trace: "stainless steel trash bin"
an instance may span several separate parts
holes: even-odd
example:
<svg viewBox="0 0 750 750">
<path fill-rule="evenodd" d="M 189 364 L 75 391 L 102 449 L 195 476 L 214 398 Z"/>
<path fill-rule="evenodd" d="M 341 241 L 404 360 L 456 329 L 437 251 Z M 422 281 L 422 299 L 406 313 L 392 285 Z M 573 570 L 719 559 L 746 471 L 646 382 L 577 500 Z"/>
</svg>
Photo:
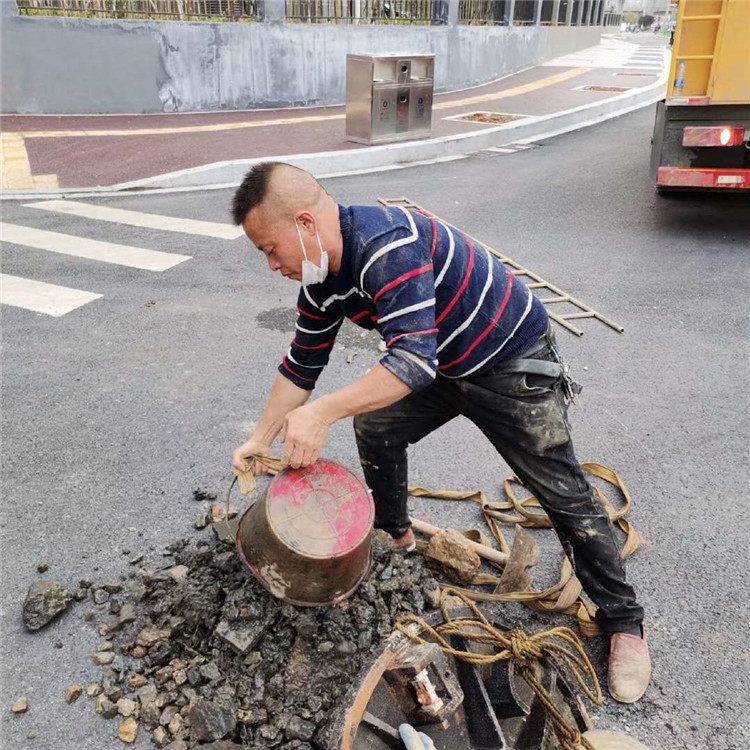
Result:
<svg viewBox="0 0 750 750">
<path fill-rule="evenodd" d="M 430 136 L 431 131 L 434 84 L 434 54 L 418 54 L 414 55 L 347 55 L 346 138 L 351 141 L 367 144 L 384 143 Z"/>
</svg>

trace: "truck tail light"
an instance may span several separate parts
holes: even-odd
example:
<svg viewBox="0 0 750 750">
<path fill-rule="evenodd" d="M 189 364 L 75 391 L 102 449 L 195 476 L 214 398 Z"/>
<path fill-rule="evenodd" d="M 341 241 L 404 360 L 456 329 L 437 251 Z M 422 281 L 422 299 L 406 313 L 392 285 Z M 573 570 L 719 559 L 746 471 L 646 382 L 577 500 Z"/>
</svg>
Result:
<svg viewBox="0 0 750 750">
<path fill-rule="evenodd" d="M 724 127 L 685 127 L 683 131 L 682 145 L 688 147 L 720 147 L 739 146 L 743 143 L 745 136 L 745 129 L 741 127 L 735 127 L 728 126 Z"/>
</svg>

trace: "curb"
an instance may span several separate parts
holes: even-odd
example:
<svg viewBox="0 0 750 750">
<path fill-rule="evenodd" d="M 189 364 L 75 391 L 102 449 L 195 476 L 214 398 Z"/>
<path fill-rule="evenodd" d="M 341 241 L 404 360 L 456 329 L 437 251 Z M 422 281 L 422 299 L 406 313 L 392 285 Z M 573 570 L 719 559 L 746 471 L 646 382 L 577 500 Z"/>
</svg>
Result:
<svg viewBox="0 0 750 750">
<path fill-rule="evenodd" d="M 529 143 L 591 126 L 653 104 L 665 97 L 669 68 L 666 64 L 658 80 L 646 87 L 627 92 L 598 102 L 547 115 L 534 117 L 473 133 L 377 146 L 354 150 L 284 155 L 213 163 L 105 187 L 81 188 L 18 192 L 0 195 L 0 200 L 27 199 L 31 197 L 85 197 L 162 192 L 176 192 L 237 187 L 250 167 L 267 160 L 286 162 L 311 172 L 316 178 L 321 178 L 415 166 L 462 158 L 478 151 L 522 142 Z"/>
</svg>

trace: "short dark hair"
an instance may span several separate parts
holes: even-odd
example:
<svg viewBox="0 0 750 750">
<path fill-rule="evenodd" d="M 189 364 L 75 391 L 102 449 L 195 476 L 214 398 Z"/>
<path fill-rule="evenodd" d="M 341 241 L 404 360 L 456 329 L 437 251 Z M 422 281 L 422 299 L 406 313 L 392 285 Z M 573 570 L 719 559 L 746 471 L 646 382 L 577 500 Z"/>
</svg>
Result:
<svg viewBox="0 0 750 750">
<path fill-rule="evenodd" d="M 233 221 L 237 226 L 241 225 L 250 211 L 262 203 L 267 194 L 271 176 L 276 167 L 282 163 L 276 162 L 263 162 L 254 166 L 245 176 L 241 184 L 237 189 L 233 197 L 232 212 Z"/>
</svg>

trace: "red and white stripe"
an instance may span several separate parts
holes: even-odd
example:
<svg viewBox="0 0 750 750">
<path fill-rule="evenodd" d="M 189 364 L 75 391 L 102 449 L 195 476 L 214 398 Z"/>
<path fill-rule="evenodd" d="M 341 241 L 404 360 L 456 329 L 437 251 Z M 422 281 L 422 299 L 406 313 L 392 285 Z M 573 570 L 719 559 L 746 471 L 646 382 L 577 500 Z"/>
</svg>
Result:
<svg viewBox="0 0 750 750">
<path fill-rule="evenodd" d="M 365 288 L 364 279 L 367 272 L 374 263 L 391 251 L 398 248 L 415 242 L 419 236 L 417 228 L 411 213 L 399 205 L 398 207 L 406 216 L 410 225 L 411 233 L 409 237 L 399 239 L 386 245 L 375 253 L 365 265 L 360 276 L 360 287 Z"/>
<path fill-rule="evenodd" d="M 515 326 L 511 332 L 497 349 L 493 351 L 490 355 L 469 370 L 457 376 L 446 376 L 449 377 L 467 377 L 483 367 L 488 362 L 500 353 L 506 345 L 513 337 L 518 329 L 531 311 L 533 299 L 531 292 L 526 287 L 527 303 L 523 313 L 520 317 Z M 508 279 L 512 278 L 511 274 Z"/>
<path fill-rule="evenodd" d="M 448 235 L 449 241 L 449 246 L 446 260 L 438 276 L 435 281 L 435 288 L 437 289 L 442 282 L 447 272 L 453 258 L 455 250 L 455 239 L 449 226 L 441 222 L 438 223 L 444 228 Z"/>
<path fill-rule="evenodd" d="M 433 378 L 435 377 L 437 373 L 435 368 L 430 366 L 430 364 L 424 359 L 405 349 L 395 348 L 392 353 L 403 358 L 415 364 L 428 374 Z"/>
<path fill-rule="evenodd" d="M 310 369 L 324 369 L 326 365 L 304 365 L 296 361 L 292 355 L 291 348 L 290 348 L 286 356 L 286 360 L 287 359 L 296 365 L 300 367 L 304 367 Z"/>
<path fill-rule="evenodd" d="M 465 275 L 461 285 L 456 294 L 451 301 L 445 308 L 436 320 L 437 326 L 447 317 L 458 302 L 468 286 L 474 268 L 475 258 L 475 253 L 473 244 L 468 236 L 462 235 L 469 249 L 469 259 Z"/>
<path fill-rule="evenodd" d="M 487 257 L 488 271 L 486 281 L 477 304 L 464 322 L 436 349 L 438 353 L 456 337 L 462 333 L 472 322 L 482 307 L 485 298 L 493 282 L 493 259 L 487 249 L 481 246 Z"/>
<path fill-rule="evenodd" d="M 434 264 L 430 263 L 420 268 L 410 271 L 393 280 L 393 281 L 387 284 L 378 291 L 373 298 L 373 302 L 377 302 L 382 295 L 394 289 L 409 280 L 425 273 L 431 272 Z"/>
<path fill-rule="evenodd" d="M 406 307 L 388 314 L 388 315 L 378 318 L 378 323 L 383 323 L 398 317 L 423 309 L 434 306 L 436 301 L 434 297 L 432 298 Z"/>
<path fill-rule="evenodd" d="M 319 330 L 315 330 L 307 329 L 302 327 L 298 324 L 295 325 L 296 330 L 300 331 L 300 332 L 312 335 L 321 334 L 333 329 L 341 322 L 342 318 L 338 318 L 334 323 L 330 325 L 325 328 Z"/>
</svg>

